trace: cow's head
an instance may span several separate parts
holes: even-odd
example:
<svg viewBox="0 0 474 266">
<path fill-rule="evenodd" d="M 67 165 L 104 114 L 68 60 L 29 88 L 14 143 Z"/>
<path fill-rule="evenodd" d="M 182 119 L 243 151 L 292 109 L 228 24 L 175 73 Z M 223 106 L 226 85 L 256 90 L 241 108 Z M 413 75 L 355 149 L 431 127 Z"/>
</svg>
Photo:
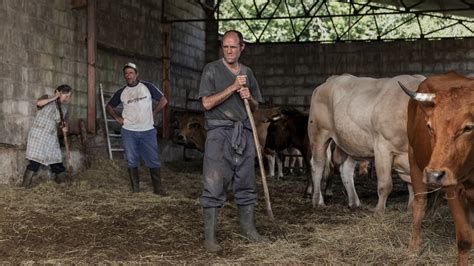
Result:
<svg viewBox="0 0 474 266">
<path fill-rule="evenodd" d="M 175 139 L 175 143 L 183 145 L 190 148 L 195 148 L 201 151 L 204 151 L 205 142 L 206 138 L 206 132 L 204 126 L 204 115 L 194 115 L 186 114 L 175 118 L 177 119 L 179 128 L 179 132 Z"/>
<path fill-rule="evenodd" d="M 400 83 L 401 87 L 412 99 L 417 101 L 419 106 L 424 112 L 426 124 L 426 129 L 431 137 L 432 154 L 428 164 L 425 168 L 423 181 L 426 183 L 441 186 L 451 186 L 464 181 L 469 177 L 474 175 L 474 88 L 470 87 L 457 87 L 444 90 L 438 90 L 434 93 L 419 93 L 410 91 Z"/>
<path fill-rule="evenodd" d="M 279 107 L 274 107 L 270 108 L 260 108 L 256 110 L 253 114 L 255 122 L 266 123 L 268 123 L 280 119 L 281 113 L 282 115 L 281 108 Z"/>
</svg>

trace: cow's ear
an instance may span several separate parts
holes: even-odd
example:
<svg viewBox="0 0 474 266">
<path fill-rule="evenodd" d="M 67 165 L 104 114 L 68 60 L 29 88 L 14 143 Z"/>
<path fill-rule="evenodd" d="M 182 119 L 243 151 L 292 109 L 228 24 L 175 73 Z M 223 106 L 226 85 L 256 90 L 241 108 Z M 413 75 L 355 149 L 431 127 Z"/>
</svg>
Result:
<svg viewBox="0 0 474 266">
<path fill-rule="evenodd" d="M 434 107 L 435 107 L 435 103 L 433 102 L 418 102 L 419 105 L 421 109 L 422 109 L 426 116 L 430 117 L 432 115 Z"/>
</svg>

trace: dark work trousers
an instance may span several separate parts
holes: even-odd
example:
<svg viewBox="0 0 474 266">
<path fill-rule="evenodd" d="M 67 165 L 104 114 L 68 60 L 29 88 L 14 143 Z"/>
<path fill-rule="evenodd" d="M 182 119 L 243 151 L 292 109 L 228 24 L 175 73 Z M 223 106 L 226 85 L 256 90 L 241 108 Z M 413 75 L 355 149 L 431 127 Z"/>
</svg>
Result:
<svg viewBox="0 0 474 266">
<path fill-rule="evenodd" d="M 255 176 L 255 148 L 252 133 L 249 129 L 242 129 L 242 136 L 246 143 L 241 155 L 234 150 L 231 142 L 233 129 L 228 127 L 218 127 L 208 131 L 206 140 L 204 157 L 203 162 L 203 190 L 201 198 L 201 203 L 204 208 L 218 207 L 222 207 L 226 200 L 226 188 L 229 184 L 229 182 L 233 182 L 233 190 L 235 201 L 237 205 L 244 205 L 255 204 L 257 195 L 257 190 Z"/>
<path fill-rule="evenodd" d="M 66 171 L 65 167 L 64 167 L 63 163 L 57 163 L 49 165 L 51 169 L 51 170 L 54 174 L 58 174 Z M 27 169 L 36 173 L 41 165 L 40 163 L 35 161 L 29 160 L 29 165 L 28 163 Z"/>
</svg>

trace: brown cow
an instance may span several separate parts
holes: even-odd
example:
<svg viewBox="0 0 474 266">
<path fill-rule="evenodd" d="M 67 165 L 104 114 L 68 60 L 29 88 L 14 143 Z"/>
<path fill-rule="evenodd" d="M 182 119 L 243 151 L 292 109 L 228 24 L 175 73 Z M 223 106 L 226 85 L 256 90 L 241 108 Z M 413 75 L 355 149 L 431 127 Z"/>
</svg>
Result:
<svg viewBox="0 0 474 266">
<path fill-rule="evenodd" d="M 447 74 L 430 77 L 420 84 L 416 94 L 402 87 L 411 98 L 408 107 L 408 115 L 407 130 L 409 142 L 409 158 L 411 178 L 415 197 L 413 204 L 413 221 L 411 237 L 409 247 L 416 250 L 420 249 L 421 239 L 421 223 L 425 213 L 428 187 L 442 189 L 445 193 L 455 226 L 458 251 L 457 265 L 467 265 L 473 240 L 472 226 L 474 211 L 474 95 L 474 79 L 467 78 L 452 72 Z"/>
<path fill-rule="evenodd" d="M 193 114 L 188 113 L 176 117 L 177 123 L 178 121 L 179 132 L 177 136 L 174 140 L 177 144 L 183 145 L 189 148 L 195 148 L 202 152 L 204 151 L 205 147 L 206 135 L 204 115 L 202 114 Z M 273 108 L 259 108 L 254 114 L 254 118 L 259 139 L 262 146 L 265 142 L 267 133 L 267 129 L 270 124 L 271 120 L 278 116 L 281 112 L 277 106 Z"/>
<path fill-rule="evenodd" d="M 313 184 L 311 177 L 310 163 L 311 153 L 308 131 L 308 114 L 295 110 L 289 110 L 283 112 L 282 118 L 276 121 L 269 127 L 267 140 L 265 148 L 271 148 L 279 153 L 288 148 L 296 148 L 301 152 L 302 157 L 306 164 L 308 179 L 306 190 L 306 194 L 312 194 Z M 360 202 L 355 188 L 353 175 L 357 162 L 353 158 L 349 156 L 340 149 L 336 149 L 336 145 L 327 148 L 327 156 L 332 157 L 327 160 L 321 183 L 324 191 L 326 187 L 326 183 L 330 180 L 330 175 L 332 175 L 331 163 L 336 164 L 339 168 L 341 172 L 341 177 L 348 196 L 348 203 L 351 208 L 360 207 Z M 327 196 L 331 191 L 326 191 Z M 338 155 L 340 156 L 331 156 L 331 154 Z"/>
<path fill-rule="evenodd" d="M 281 108 L 279 107 L 273 107 L 271 108 L 260 108 L 253 113 L 255 124 L 256 130 L 257 128 L 257 133 L 261 147 L 262 148 L 265 144 L 268 131 L 268 127 L 269 127 L 272 121 L 279 119 L 279 118 L 281 114 Z"/>
<path fill-rule="evenodd" d="M 193 148 L 197 149 L 203 153 L 205 145 L 206 137 L 206 131 L 204 127 L 204 114 L 191 114 L 187 113 L 183 115 L 176 117 L 179 127 L 179 131 L 178 135 L 175 140 L 175 142 L 189 148 Z"/>
</svg>

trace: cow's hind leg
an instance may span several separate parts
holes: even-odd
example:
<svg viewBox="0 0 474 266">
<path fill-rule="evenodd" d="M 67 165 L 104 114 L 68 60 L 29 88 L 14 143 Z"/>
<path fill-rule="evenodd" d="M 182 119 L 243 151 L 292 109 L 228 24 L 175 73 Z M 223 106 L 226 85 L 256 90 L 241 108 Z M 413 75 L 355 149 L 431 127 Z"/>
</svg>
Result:
<svg viewBox="0 0 474 266">
<path fill-rule="evenodd" d="M 354 173 L 357 162 L 353 159 L 351 157 L 347 157 L 345 161 L 341 164 L 340 168 L 341 178 L 343 182 L 345 188 L 348 195 L 349 207 L 352 208 L 360 207 L 360 201 L 356 192 L 354 182 Z"/>
<path fill-rule="evenodd" d="M 382 214 L 385 212 L 386 202 L 391 191 L 392 191 L 392 185 L 393 187 L 391 174 L 392 162 L 392 157 L 389 151 L 380 142 L 375 144 L 374 152 L 376 172 L 377 174 L 377 182 L 378 202 L 374 211 L 377 214 Z"/>
<path fill-rule="evenodd" d="M 323 196 L 326 197 L 332 197 L 333 195 L 333 187 L 334 173 L 334 169 L 335 165 L 333 163 L 331 158 L 333 153 L 332 150 L 335 146 L 334 142 L 331 142 L 328 146 L 328 147 L 326 151 L 326 158 L 327 158 L 325 167 L 322 180 L 322 184 L 321 184 L 323 192 Z"/>
<path fill-rule="evenodd" d="M 283 178 L 283 166 L 282 161 L 280 157 L 280 155 L 278 152 L 275 157 L 276 157 L 277 171 L 277 179 Z"/>
<path fill-rule="evenodd" d="M 317 205 L 324 206 L 324 200 L 322 196 L 321 189 L 321 182 L 323 175 L 327 158 L 326 157 L 326 152 L 329 142 L 329 131 L 319 129 L 315 131 L 309 131 L 312 155 L 311 160 L 311 170 L 313 185 L 312 204 L 315 208 Z"/>
<path fill-rule="evenodd" d="M 267 158 L 268 166 L 268 172 L 267 177 L 272 178 L 275 176 L 275 157 L 274 153 L 270 153 L 274 151 L 270 151 L 266 150 L 265 157 Z"/>
<path fill-rule="evenodd" d="M 412 184 L 410 183 L 411 181 L 410 175 L 406 175 L 406 174 L 399 173 L 399 177 L 400 176 L 402 180 L 406 182 L 408 191 L 409 193 L 409 197 L 407 207 L 408 210 L 411 210 L 414 196 L 413 191 Z"/>
</svg>

